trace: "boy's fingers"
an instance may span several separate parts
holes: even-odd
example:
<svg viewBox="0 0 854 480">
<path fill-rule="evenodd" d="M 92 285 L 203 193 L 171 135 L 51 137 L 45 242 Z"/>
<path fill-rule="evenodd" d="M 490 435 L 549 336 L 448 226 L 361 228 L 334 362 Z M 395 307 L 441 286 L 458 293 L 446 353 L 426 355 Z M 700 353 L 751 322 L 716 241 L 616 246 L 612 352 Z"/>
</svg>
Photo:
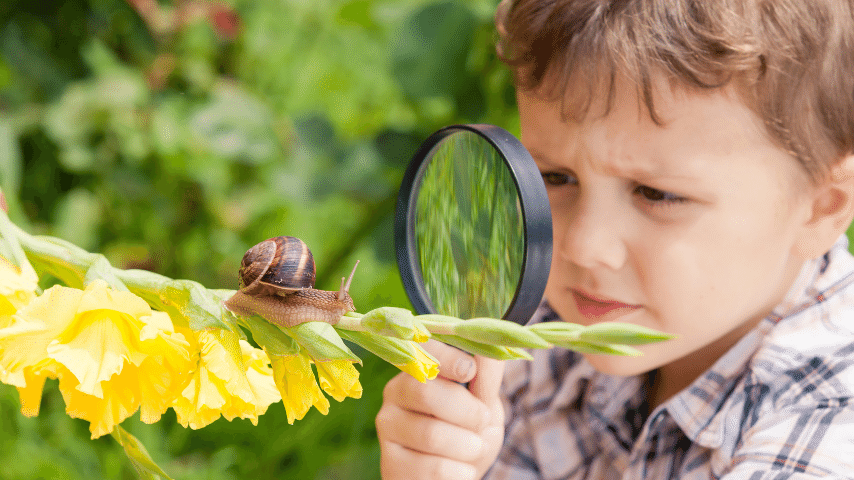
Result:
<svg viewBox="0 0 854 480">
<path fill-rule="evenodd" d="M 476 365 L 473 357 L 467 353 L 456 348 L 434 340 L 430 340 L 422 346 L 439 361 L 439 376 L 458 383 L 465 383 L 471 381 L 475 374 L 476 370 Z"/>
<path fill-rule="evenodd" d="M 427 454 L 434 455 L 465 462 L 474 462 L 480 458 L 484 449 L 484 443 L 480 436 L 471 431 L 429 416 L 404 410 L 394 405 L 384 406 L 377 418 L 378 435 L 384 440 L 393 442 L 412 450 Z"/>
<path fill-rule="evenodd" d="M 384 404 L 396 405 L 405 410 L 433 416 L 444 421 L 472 431 L 478 431 L 490 422 L 490 413 L 486 406 L 462 386 L 457 383 L 441 378 L 437 378 L 422 384 L 407 374 L 401 373 L 388 382 L 384 390 Z"/>
<path fill-rule="evenodd" d="M 476 472 L 474 467 L 465 463 L 432 455 L 425 454 L 408 449 L 393 442 L 381 441 L 380 444 L 382 452 L 381 461 L 381 475 L 384 480 L 417 480 L 421 479 L 440 480 L 475 480 Z"/>
<path fill-rule="evenodd" d="M 489 406 L 494 405 L 499 398 L 499 392 L 503 374 L 504 365 L 504 361 L 502 361 L 481 356 L 475 356 L 476 368 L 476 373 L 469 385 L 469 389 L 474 396 L 482 401 Z"/>
</svg>

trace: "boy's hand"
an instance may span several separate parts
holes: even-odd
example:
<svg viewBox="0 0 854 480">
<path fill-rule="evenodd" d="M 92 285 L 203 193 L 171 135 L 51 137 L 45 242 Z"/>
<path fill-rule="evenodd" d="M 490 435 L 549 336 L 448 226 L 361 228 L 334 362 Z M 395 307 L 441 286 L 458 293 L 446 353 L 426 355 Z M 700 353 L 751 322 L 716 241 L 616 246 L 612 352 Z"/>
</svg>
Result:
<svg viewBox="0 0 854 480">
<path fill-rule="evenodd" d="M 430 340 L 424 347 L 440 361 L 440 372 L 436 379 L 423 384 L 403 372 L 389 381 L 384 390 L 384 402 L 375 420 L 381 449 L 381 475 L 384 480 L 399 479 L 480 479 L 496 459 L 503 441 L 504 415 L 499 393 L 504 365 L 502 361 L 477 356 L 473 357 L 455 348 Z M 469 389 L 458 383 L 470 382 Z"/>
</svg>

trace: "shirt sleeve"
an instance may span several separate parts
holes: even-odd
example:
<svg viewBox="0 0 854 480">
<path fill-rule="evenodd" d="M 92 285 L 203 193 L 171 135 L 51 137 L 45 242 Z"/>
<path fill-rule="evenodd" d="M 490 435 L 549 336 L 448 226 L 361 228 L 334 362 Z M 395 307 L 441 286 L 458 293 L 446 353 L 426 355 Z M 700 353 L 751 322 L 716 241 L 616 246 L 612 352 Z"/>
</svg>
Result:
<svg viewBox="0 0 854 480">
<path fill-rule="evenodd" d="M 751 428 L 744 430 L 731 459 L 730 465 L 721 478 L 725 480 L 747 479 L 754 480 L 788 479 L 803 480 L 819 478 L 854 479 L 854 408 L 849 404 L 850 398 L 839 398 L 822 401 L 817 405 L 787 407 L 777 412 L 769 412 Z"/>
</svg>

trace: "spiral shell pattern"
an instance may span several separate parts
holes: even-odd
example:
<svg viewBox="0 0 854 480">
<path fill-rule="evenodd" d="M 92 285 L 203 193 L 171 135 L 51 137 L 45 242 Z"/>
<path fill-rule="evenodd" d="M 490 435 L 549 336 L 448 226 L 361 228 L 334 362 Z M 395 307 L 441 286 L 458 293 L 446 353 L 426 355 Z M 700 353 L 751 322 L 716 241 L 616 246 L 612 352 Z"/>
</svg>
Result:
<svg viewBox="0 0 854 480">
<path fill-rule="evenodd" d="M 305 243 L 296 237 L 284 236 L 278 236 L 261 242 L 247 251 L 242 260 L 239 274 L 240 290 L 247 295 L 286 295 L 304 289 L 313 288 L 316 275 L 316 269 L 312 254 Z"/>
</svg>

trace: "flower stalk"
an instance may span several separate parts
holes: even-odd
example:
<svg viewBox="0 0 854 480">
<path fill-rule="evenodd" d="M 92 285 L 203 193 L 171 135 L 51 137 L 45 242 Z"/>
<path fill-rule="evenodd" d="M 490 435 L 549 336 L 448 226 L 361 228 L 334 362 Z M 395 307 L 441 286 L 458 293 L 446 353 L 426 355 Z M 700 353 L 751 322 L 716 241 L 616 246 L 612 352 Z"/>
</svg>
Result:
<svg viewBox="0 0 854 480">
<path fill-rule="evenodd" d="M 443 315 L 415 315 L 405 308 L 381 307 L 364 313 L 346 312 L 337 322 L 305 321 L 288 328 L 263 317 L 263 312 L 231 312 L 225 303 L 236 291 L 209 289 L 195 281 L 172 279 L 149 271 L 117 269 L 104 257 L 57 238 L 31 235 L 15 226 L 0 209 L 0 382 L 18 387 L 23 415 L 37 416 L 45 379 L 58 380 L 68 415 L 88 421 L 93 439 L 110 433 L 125 449 L 128 457 L 139 472 L 167 478 L 138 441 L 120 427 L 121 422 L 138 411 L 143 422 L 155 423 L 168 408 L 173 409 L 180 424 L 197 430 L 219 419 L 245 418 L 255 424 L 271 404 L 282 400 L 289 423 L 302 419 L 312 407 L 326 415 L 331 407 L 327 396 L 339 401 L 363 395 L 356 363 L 362 363 L 344 341 L 360 346 L 422 382 L 436 378 L 440 363 L 420 345 L 431 338 L 476 354 L 504 360 L 533 358 L 525 349 L 566 348 L 588 354 L 640 355 L 633 346 L 669 339 L 667 334 L 628 324 L 609 323 L 587 326 L 556 322 L 526 326 L 491 318 L 462 319 Z M 41 291 L 38 273 L 48 273 L 63 283 Z M 247 342 L 249 334 L 260 349 Z"/>
<path fill-rule="evenodd" d="M 470 353 L 500 359 L 531 358 L 522 348 L 539 349 L 556 346 L 585 353 L 637 356 L 641 351 L 629 346 L 663 341 L 672 338 L 671 335 L 636 325 L 616 322 L 608 322 L 586 326 L 565 322 L 550 322 L 524 326 L 498 319 L 480 318 L 465 320 L 450 316 L 431 314 L 413 316 L 409 310 L 383 307 L 364 314 L 350 313 L 342 317 L 335 327 L 342 336 L 362 339 L 356 332 L 407 340 L 416 336 L 432 338 L 457 347 Z M 388 328 L 393 324 L 397 328 Z"/>
<path fill-rule="evenodd" d="M 237 315 L 223 304 L 235 291 L 208 289 L 195 281 L 174 279 L 143 270 L 125 270 L 112 267 L 105 257 L 56 238 L 31 235 L 17 227 L 0 210 L 0 255 L 5 263 L 0 280 L 3 302 L 0 311 L 0 381 L 19 386 L 24 410 L 35 415 L 44 379 L 58 379 L 66 401 L 74 403 L 74 414 L 90 421 L 94 438 L 108 432 L 139 408 L 145 420 L 156 421 L 167 408 L 174 408 L 181 424 L 199 429 L 220 417 L 256 420 L 272 402 L 284 400 L 290 422 L 303 417 L 312 405 L 325 414 L 330 406 L 322 392 L 339 401 L 363 394 L 354 363 L 362 363 L 344 341 L 355 343 L 423 382 L 436 377 L 440 365 L 420 344 L 432 338 L 475 354 L 500 359 L 531 359 L 526 349 L 561 347 L 585 353 L 638 355 L 637 345 L 670 339 L 669 335 L 632 325 L 611 322 L 589 326 L 555 322 L 525 326 L 493 318 L 462 319 L 443 315 L 415 315 L 405 308 L 381 307 L 364 313 L 348 312 L 333 324 L 313 320 L 290 327 L 276 326 L 258 315 Z M 102 348 L 69 334 L 82 326 L 112 332 L 108 350 L 98 350 L 98 355 L 81 355 L 82 351 Z M 43 292 L 37 286 L 38 272 L 52 275 L 65 284 Z M 102 416 L 96 406 L 122 402 L 121 415 Z M 17 346 L 36 342 L 45 348 L 22 350 Z M 156 371 L 173 371 L 169 378 L 152 375 Z M 145 389 L 137 392 L 123 385 L 138 385 Z M 246 342 L 247 332 L 261 349 Z"/>
</svg>

